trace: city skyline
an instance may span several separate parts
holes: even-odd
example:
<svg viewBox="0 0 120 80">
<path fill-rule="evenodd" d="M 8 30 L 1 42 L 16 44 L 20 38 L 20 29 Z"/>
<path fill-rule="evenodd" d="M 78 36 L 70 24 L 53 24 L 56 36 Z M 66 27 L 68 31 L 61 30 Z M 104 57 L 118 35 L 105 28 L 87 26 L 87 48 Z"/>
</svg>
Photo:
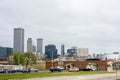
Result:
<svg viewBox="0 0 120 80">
<path fill-rule="evenodd" d="M 120 13 L 119 9 L 120 7 L 119 3 L 120 1 L 118 0 L 108 0 L 102 0 L 98 1 L 94 0 L 66 0 L 53 0 L 51 1 L 47 0 L 41 1 L 43 0 L 35 0 L 37 1 L 29 0 L 30 1 L 26 0 L 27 1 L 21 0 L 13 0 L 7 1 L 4 0 L 0 1 L 0 19 L 1 23 L 0 24 L 0 38 L 1 36 L 0 42 L 1 42 L 0 46 L 4 46 L 13 47 L 13 28 L 17 27 L 21 27 L 25 29 L 25 49 L 26 47 L 26 42 L 28 37 L 30 37 L 33 39 L 33 43 L 36 43 L 36 39 L 40 37 L 44 39 L 44 46 L 48 44 L 55 44 L 60 51 L 61 43 L 65 44 L 66 49 L 65 50 L 73 46 L 77 46 L 79 48 L 89 48 L 91 54 L 92 53 L 96 53 L 96 52 L 100 53 L 107 52 L 111 52 L 111 53 L 115 51 L 120 52 L 120 43 L 119 45 L 120 37 L 117 35 L 120 34 L 120 23 Z"/>
</svg>

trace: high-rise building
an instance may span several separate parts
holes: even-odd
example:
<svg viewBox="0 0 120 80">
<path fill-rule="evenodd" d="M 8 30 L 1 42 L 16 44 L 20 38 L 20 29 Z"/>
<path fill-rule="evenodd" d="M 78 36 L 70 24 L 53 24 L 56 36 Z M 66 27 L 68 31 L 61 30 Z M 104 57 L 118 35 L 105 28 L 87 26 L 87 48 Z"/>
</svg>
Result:
<svg viewBox="0 0 120 80">
<path fill-rule="evenodd" d="M 35 52 L 36 52 L 36 46 L 34 44 L 32 47 L 32 51 Z"/>
<path fill-rule="evenodd" d="M 52 44 L 50 45 L 45 46 L 45 51 L 46 59 L 51 60 L 52 58 L 52 60 L 57 58 L 57 50 L 55 45 Z"/>
<path fill-rule="evenodd" d="M 64 56 L 65 52 L 65 47 L 63 43 L 61 46 L 61 56 Z"/>
<path fill-rule="evenodd" d="M 77 55 L 77 57 L 88 57 L 88 48 L 78 48 Z"/>
<path fill-rule="evenodd" d="M 32 53 L 33 51 L 32 47 L 33 49 L 32 45 L 33 46 L 32 42 L 32 38 L 28 38 L 27 43 L 27 52 L 28 52 Z"/>
<path fill-rule="evenodd" d="M 5 47 L 1 47 L 0 45 L 0 57 L 8 57 L 11 53 L 12 55 L 13 49 L 14 48 Z"/>
<path fill-rule="evenodd" d="M 42 38 L 38 38 L 37 41 L 37 53 L 43 53 L 43 39 Z"/>
<path fill-rule="evenodd" d="M 69 49 L 67 49 L 67 54 L 73 56 L 75 56 L 77 53 L 77 47 L 72 47 Z"/>
<path fill-rule="evenodd" d="M 14 51 L 17 52 L 24 52 L 24 29 L 22 28 L 14 28 Z"/>
</svg>

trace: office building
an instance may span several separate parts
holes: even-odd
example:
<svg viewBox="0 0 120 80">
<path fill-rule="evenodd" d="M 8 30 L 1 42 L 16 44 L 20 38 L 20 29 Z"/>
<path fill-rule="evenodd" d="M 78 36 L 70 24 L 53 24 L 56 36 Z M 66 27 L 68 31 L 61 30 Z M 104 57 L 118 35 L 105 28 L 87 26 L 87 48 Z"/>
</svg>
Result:
<svg viewBox="0 0 120 80">
<path fill-rule="evenodd" d="M 77 53 L 77 57 L 88 57 L 89 56 L 88 52 L 88 48 L 78 48 Z"/>
<path fill-rule="evenodd" d="M 41 38 L 37 39 L 37 53 L 43 53 L 43 40 L 44 39 Z"/>
<path fill-rule="evenodd" d="M 111 53 L 104 53 L 103 59 L 106 60 L 112 59 L 112 60 L 116 61 L 120 60 L 120 54 L 119 53 L 115 54 L 117 53 L 115 52 Z"/>
<path fill-rule="evenodd" d="M 1 47 L 0 45 L 0 58 L 7 57 L 11 54 L 12 54 L 13 50 L 13 48 L 5 47 Z"/>
<path fill-rule="evenodd" d="M 32 53 L 33 51 L 32 47 L 33 49 L 32 38 L 28 38 L 27 43 L 27 52 L 28 52 Z"/>
<path fill-rule="evenodd" d="M 67 49 L 67 54 L 71 56 L 71 57 L 75 57 L 77 53 L 77 47 L 72 47 L 69 49 Z"/>
<path fill-rule="evenodd" d="M 61 48 L 61 56 L 64 56 L 65 54 L 65 47 L 62 43 Z"/>
<path fill-rule="evenodd" d="M 24 52 L 24 29 L 22 28 L 14 28 L 14 51 L 17 52 Z"/>
<path fill-rule="evenodd" d="M 32 45 L 32 51 L 35 52 L 36 52 L 36 46 L 34 45 Z"/>
<path fill-rule="evenodd" d="M 45 51 L 46 59 L 51 60 L 58 58 L 57 57 L 57 50 L 55 45 L 51 44 L 46 46 L 45 47 Z"/>
</svg>

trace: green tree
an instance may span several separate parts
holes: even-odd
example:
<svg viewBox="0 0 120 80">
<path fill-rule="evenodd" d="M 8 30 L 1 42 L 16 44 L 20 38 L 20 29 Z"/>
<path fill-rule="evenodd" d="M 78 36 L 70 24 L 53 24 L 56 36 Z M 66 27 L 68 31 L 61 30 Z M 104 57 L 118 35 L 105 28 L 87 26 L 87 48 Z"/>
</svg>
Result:
<svg viewBox="0 0 120 80">
<path fill-rule="evenodd" d="M 12 56 L 13 60 L 12 58 L 12 64 L 17 65 L 21 65 L 19 64 L 24 65 L 25 63 L 25 57 L 24 53 L 18 52 L 13 52 L 12 55 L 9 56 Z"/>
<path fill-rule="evenodd" d="M 27 52 L 23 55 L 25 55 L 25 66 L 28 67 L 28 65 L 33 64 L 35 64 L 37 59 L 36 60 L 36 55 L 32 53 Z"/>
</svg>

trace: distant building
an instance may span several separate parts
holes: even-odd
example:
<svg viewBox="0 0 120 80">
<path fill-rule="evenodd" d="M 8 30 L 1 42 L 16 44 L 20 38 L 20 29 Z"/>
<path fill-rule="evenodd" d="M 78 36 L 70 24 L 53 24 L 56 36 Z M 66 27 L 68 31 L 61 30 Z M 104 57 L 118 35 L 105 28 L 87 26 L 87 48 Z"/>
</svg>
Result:
<svg viewBox="0 0 120 80">
<path fill-rule="evenodd" d="M 77 55 L 77 57 L 83 57 L 88 56 L 88 48 L 78 48 Z"/>
<path fill-rule="evenodd" d="M 28 38 L 27 43 L 27 52 L 28 52 L 32 53 L 33 51 L 32 47 L 33 48 L 32 46 L 34 44 L 32 42 L 32 38 Z"/>
<path fill-rule="evenodd" d="M 5 57 L 9 57 L 9 55 L 13 52 L 13 48 L 5 47 L 0 47 L 0 58 Z"/>
<path fill-rule="evenodd" d="M 70 56 L 74 56 L 75 55 L 76 57 L 77 51 L 77 47 L 73 47 L 69 49 L 67 49 L 67 54 Z"/>
<path fill-rule="evenodd" d="M 104 54 L 97 54 L 97 59 L 103 60 L 104 56 Z"/>
<path fill-rule="evenodd" d="M 58 58 L 57 57 L 57 50 L 55 45 L 52 44 L 50 45 L 45 46 L 45 51 L 46 59 L 50 60 Z"/>
<path fill-rule="evenodd" d="M 32 51 L 35 52 L 36 52 L 36 46 L 34 45 L 32 45 Z"/>
<path fill-rule="evenodd" d="M 61 56 L 64 56 L 65 52 L 65 47 L 62 43 L 61 48 Z"/>
<path fill-rule="evenodd" d="M 103 58 L 105 59 L 103 60 L 107 60 L 112 59 L 112 60 L 116 61 L 120 60 L 120 54 L 119 53 L 115 54 L 117 53 L 105 53 Z"/>
<path fill-rule="evenodd" d="M 42 38 L 38 38 L 37 41 L 37 53 L 43 53 L 43 39 Z"/>
<path fill-rule="evenodd" d="M 14 51 L 17 52 L 24 52 L 24 29 L 22 28 L 14 28 Z"/>
</svg>

